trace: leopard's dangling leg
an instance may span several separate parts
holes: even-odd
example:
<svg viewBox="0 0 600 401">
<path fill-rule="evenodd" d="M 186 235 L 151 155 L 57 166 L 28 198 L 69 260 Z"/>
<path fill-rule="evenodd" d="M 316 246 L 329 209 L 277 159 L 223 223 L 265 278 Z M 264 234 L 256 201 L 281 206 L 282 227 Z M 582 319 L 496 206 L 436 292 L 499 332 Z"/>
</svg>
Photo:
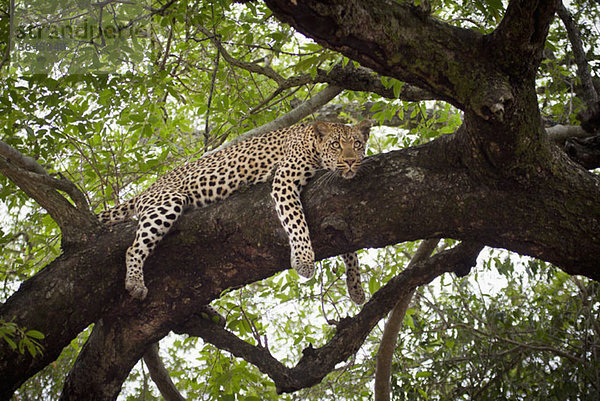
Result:
<svg viewBox="0 0 600 401">
<path fill-rule="evenodd" d="M 273 179 L 271 195 L 274 200 L 277 213 L 280 221 L 288 236 L 291 251 L 290 260 L 291 265 L 297 272 L 301 276 L 308 278 L 312 277 L 315 271 L 314 260 L 314 256 L 308 227 L 300 198 L 301 187 L 305 184 L 308 177 L 315 173 L 304 169 L 302 162 L 286 160 L 277 170 Z"/>
<path fill-rule="evenodd" d="M 125 287 L 132 297 L 142 300 L 146 297 L 148 291 L 144 283 L 143 266 L 145 261 L 155 248 L 158 243 L 170 229 L 175 222 L 183 212 L 187 204 L 186 197 L 176 194 L 164 194 L 159 203 L 143 209 L 139 214 L 139 219 L 134 242 L 128 249 L 126 255 L 126 263 L 127 267 L 125 283 Z"/>
<path fill-rule="evenodd" d="M 341 256 L 346 266 L 346 281 L 349 295 L 353 302 L 358 305 L 364 303 L 365 299 L 365 294 L 361 284 L 360 269 L 358 257 L 355 252 L 342 254 Z"/>
</svg>

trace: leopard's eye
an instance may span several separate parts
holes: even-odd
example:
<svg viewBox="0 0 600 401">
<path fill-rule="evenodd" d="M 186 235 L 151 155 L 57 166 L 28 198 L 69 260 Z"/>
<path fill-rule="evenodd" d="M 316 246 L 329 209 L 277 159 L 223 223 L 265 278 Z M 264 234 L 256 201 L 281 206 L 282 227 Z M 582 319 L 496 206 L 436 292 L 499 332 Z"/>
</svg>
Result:
<svg viewBox="0 0 600 401">
<path fill-rule="evenodd" d="M 355 141 L 353 145 L 354 149 L 356 149 L 357 150 L 362 148 L 363 144 L 363 143 L 359 141 Z"/>
<path fill-rule="evenodd" d="M 332 142 L 331 145 L 332 148 L 336 150 L 341 148 L 339 147 L 341 146 L 339 142 Z"/>
</svg>

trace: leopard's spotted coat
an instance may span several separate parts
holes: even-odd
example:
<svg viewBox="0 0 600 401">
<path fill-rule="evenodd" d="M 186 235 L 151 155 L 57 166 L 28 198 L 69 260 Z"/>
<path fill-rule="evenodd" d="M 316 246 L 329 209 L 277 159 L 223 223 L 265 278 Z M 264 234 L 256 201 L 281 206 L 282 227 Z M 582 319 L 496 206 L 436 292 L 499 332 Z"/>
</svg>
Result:
<svg viewBox="0 0 600 401">
<path fill-rule="evenodd" d="M 134 242 L 125 254 L 127 267 L 125 287 L 134 298 L 144 299 L 147 293 L 142 271 L 144 262 L 186 208 L 193 206 L 200 207 L 227 197 L 244 183 L 253 184 L 266 181 L 275 170 L 271 192 L 279 218 L 288 236 L 291 249 L 291 265 L 301 276 L 310 277 L 314 274 L 314 255 L 310 240 L 308 228 L 300 200 L 300 190 L 318 170 L 327 169 L 338 173 L 345 178 L 352 178 L 356 173 L 364 156 L 366 141 L 369 135 L 370 122 L 366 121 L 354 126 L 329 123 L 318 123 L 294 126 L 251 138 L 182 166 L 161 177 L 144 192 L 119 206 L 99 214 L 100 221 L 106 224 L 112 224 L 137 215 L 139 221 Z M 355 253 L 342 254 L 347 270 L 347 284 L 350 296 L 355 303 L 363 303 L 365 297 L 360 281 L 358 259 Z"/>
</svg>

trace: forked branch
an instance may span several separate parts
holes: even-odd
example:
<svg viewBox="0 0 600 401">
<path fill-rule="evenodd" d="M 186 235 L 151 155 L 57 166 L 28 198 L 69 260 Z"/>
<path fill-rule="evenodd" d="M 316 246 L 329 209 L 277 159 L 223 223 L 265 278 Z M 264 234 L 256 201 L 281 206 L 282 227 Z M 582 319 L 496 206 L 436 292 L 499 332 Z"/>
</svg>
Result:
<svg viewBox="0 0 600 401">
<path fill-rule="evenodd" d="M 51 176 L 33 159 L 24 155 L 6 143 L 0 141 L 0 172 L 8 178 L 47 211 L 59 226 L 62 232 L 63 243 L 70 243 L 79 242 L 82 234 L 93 230 L 99 224 L 90 210 L 86 198 L 73 182 L 62 178 L 58 179 Z M 75 206 L 57 191 L 66 192 L 74 202 Z"/>
<path fill-rule="evenodd" d="M 445 272 L 462 272 L 474 265 L 478 254 L 482 248 L 482 243 L 465 242 L 453 248 L 407 268 L 378 291 L 373 296 L 356 316 L 344 319 L 338 324 L 336 333 L 331 340 L 322 347 L 314 348 L 310 345 L 303 352 L 303 356 L 295 367 L 289 368 L 282 364 L 265 348 L 251 345 L 218 325 L 210 323 L 203 319 L 194 317 L 174 331 L 200 337 L 212 344 L 252 363 L 274 380 L 278 393 L 291 392 L 317 384 L 341 362 L 356 353 L 373 327 L 394 307 L 398 300 L 398 294 L 411 292 L 418 286 L 426 284 Z"/>
</svg>

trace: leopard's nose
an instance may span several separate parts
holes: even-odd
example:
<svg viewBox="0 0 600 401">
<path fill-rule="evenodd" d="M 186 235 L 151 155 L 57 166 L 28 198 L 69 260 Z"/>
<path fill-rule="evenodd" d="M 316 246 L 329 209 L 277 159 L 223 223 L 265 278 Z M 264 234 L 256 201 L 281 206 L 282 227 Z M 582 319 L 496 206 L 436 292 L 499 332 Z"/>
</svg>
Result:
<svg viewBox="0 0 600 401">
<path fill-rule="evenodd" d="M 351 168 L 353 164 L 354 164 L 356 160 L 352 159 L 348 159 L 344 160 L 344 163 L 348 165 L 349 168 Z"/>
</svg>

